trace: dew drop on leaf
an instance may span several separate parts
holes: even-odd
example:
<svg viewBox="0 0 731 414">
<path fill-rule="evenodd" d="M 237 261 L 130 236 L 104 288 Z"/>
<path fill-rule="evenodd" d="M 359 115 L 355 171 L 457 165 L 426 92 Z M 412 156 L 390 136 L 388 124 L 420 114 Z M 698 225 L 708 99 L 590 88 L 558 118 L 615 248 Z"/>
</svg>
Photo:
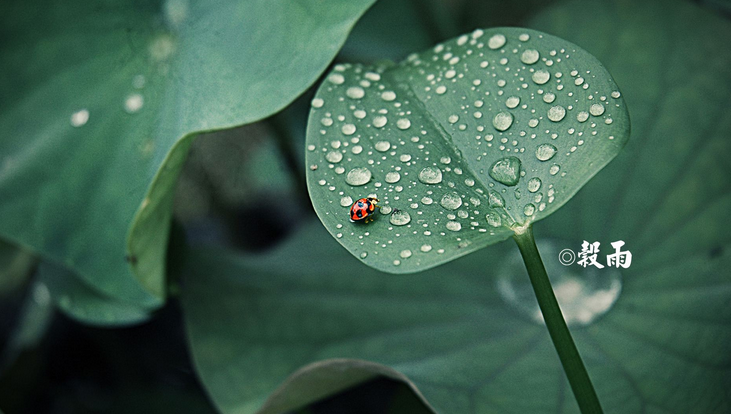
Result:
<svg viewBox="0 0 731 414">
<path fill-rule="evenodd" d="M 556 105 L 556 106 L 551 107 L 548 111 L 547 115 L 550 120 L 554 122 L 558 122 L 560 121 L 565 117 L 566 113 L 566 109 L 560 105 Z"/>
<path fill-rule="evenodd" d="M 455 210 L 459 208 L 462 204 L 462 200 L 458 193 L 454 192 L 445 193 L 440 201 L 441 206 L 448 210 Z"/>
<path fill-rule="evenodd" d="M 424 167 L 420 172 L 418 177 L 421 182 L 427 184 L 437 184 L 442 182 L 443 177 L 442 172 L 439 168 L 433 167 Z"/>
<path fill-rule="evenodd" d="M 534 177 L 529 180 L 527 185 L 528 189 L 529 192 L 533 193 L 537 192 L 540 188 L 542 183 L 541 179 L 537 177 Z"/>
<path fill-rule="evenodd" d="M 348 173 L 347 172 L 346 181 L 349 185 L 356 186 L 360 186 L 364 185 L 370 181 L 372 177 L 371 171 L 366 168 L 361 167 L 351 169 Z"/>
<path fill-rule="evenodd" d="M 407 224 L 412 220 L 408 212 L 401 210 L 394 210 L 390 217 L 390 223 L 397 226 L 402 226 Z"/>
<path fill-rule="evenodd" d="M 536 152 L 536 156 L 538 160 L 543 161 L 547 161 L 554 157 L 557 151 L 557 148 L 551 144 L 542 144 L 537 147 Z"/>
<path fill-rule="evenodd" d="M 343 196 L 340 201 L 340 205 L 343 207 L 350 207 L 353 203 L 353 199 L 349 196 Z"/>
<path fill-rule="evenodd" d="M 508 129 L 512 125 L 513 121 L 513 115 L 508 112 L 500 112 L 496 114 L 493 120 L 493 125 L 496 130 L 500 131 L 504 131 Z"/>
<path fill-rule="evenodd" d="M 517 157 L 509 156 L 511 157 L 505 157 L 495 161 L 489 170 L 489 175 L 495 180 L 507 186 L 514 186 L 519 182 L 521 162 Z"/>
</svg>

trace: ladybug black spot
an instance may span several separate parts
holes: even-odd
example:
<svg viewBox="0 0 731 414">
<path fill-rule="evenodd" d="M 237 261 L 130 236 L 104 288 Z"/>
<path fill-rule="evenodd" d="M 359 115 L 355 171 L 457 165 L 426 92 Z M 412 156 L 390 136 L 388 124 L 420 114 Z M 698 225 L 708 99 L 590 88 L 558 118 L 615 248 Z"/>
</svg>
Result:
<svg viewBox="0 0 731 414">
<path fill-rule="evenodd" d="M 360 208 L 364 207 L 364 203 L 361 201 L 360 201 L 357 203 L 358 207 L 362 207 Z"/>
<path fill-rule="evenodd" d="M 357 209 L 356 214 L 358 217 L 358 218 L 362 218 L 363 214 L 364 213 L 360 210 L 358 210 Z"/>
</svg>

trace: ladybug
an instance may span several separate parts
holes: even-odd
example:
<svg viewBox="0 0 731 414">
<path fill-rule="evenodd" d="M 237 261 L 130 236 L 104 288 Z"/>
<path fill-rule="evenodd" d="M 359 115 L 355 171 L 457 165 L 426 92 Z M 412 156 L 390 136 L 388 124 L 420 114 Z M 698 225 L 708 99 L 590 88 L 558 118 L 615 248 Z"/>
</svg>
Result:
<svg viewBox="0 0 731 414">
<path fill-rule="evenodd" d="M 362 222 L 367 223 L 373 220 L 372 215 L 377 207 L 381 207 L 376 204 L 379 200 L 374 197 L 368 197 L 366 198 L 362 198 L 355 201 L 350 210 L 350 218 L 351 222 L 364 221 Z"/>
</svg>

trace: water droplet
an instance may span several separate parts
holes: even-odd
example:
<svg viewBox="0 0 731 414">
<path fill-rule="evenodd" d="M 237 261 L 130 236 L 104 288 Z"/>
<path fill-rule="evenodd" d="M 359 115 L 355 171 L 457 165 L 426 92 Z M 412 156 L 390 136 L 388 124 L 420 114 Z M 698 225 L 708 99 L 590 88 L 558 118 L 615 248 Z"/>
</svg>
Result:
<svg viewBox="0 0 731 414">
<path fill-rule="evenodd" d="M 367 252 L 363 252 L 360 254 L 360 258 L 363 259 L 365 259 L 367 257 L 368 253 Z"/>
<path fill-rule="evenodd" d="M 359 186 L 364 185 L 370 181 L 372 177 L 371 171 L 366 168 L 362 167 L 357 167 L 359 168 L 354 168 L 347 173 L 346 180 L 347 183 L 352 186 Z"/>
<path fill-rule="evenodd" d="M 455 210 L 459 208 L 462 204 L 462 200 L 459 194 L 455 192 L 451 192 L 443 195 L 442 199 L 440 201 L 440 205 L 446 209 L 451 210 Z"/>
<path fill-rule="evenodd" d="M 397 121 L 397 127 L 402 130 L 406 130 L 406 129 L 410 128 L 411 124 L 410 120 L 405 118 L 402 118 Z"/>
<path fill-rule="evenodd" d="M 459 121 L 459 116 L 453 114 L 448 117 L 448 121 L 450 124 L 454 124 Z"/>
<path fill-rule="evenodd" d="M 343 156 L 342 152 L 336 151 L 330 151 L 326 156 L 327 161 L 331 163 L 338 163 L 342 160 Z"/>
<path fill-rule="evenodd" d="M 446 228 L 451 231 L 460 231 L 462 227 L 460 223 L 455 221 L 448 221 L 446 224 Z"/>
<path fill-rule="evenodd" d="M 520 98 L 515 96 L 510 96 L 506 101 L 506 103 L 505 103 L 508 108 L 512 109 L 516 107 L 520 104 Z"/>
<path fill-rule="evenodd" d="M 504 200 L 500 194 L 495 191 L 490 191 L 488 198 L 489 206 L 493 208 L 502 207 L 504 207 Z"/>
<path fill-rule="evenodd" d="M 391 207 L 386 205 L 387 206 L 382 206 L 380 210 L 381 214 L 387 215 L 391 213 L 392 212 L 392 208 Z"/>
<path fill-rule="evenodd" d="M 385 152 L 389 150 L 391 146 L 389 142 L 385 141 L 379 141 L 374 145 L 375 149 L 380 152 Z"/>
<path fill-rule="evenodd" d="M 547 83 L 550 79 L 550 74 L 548 71 L 542 70 L 537 70 L 532 76 L 532 80 L 537 84 L 541 85 Z"/>
<path fill-rule="evenodd" d="M 593 116 L 598 116 L 602 115 L 605 111 L 605 109 L 603 105 L 599 104 L 592 104 L 589 111 Z"/>
<path fill-rule="evenodd" d="M 388 183 L 395 183 L 399 181 L 401 177 L 400 173 L 392 171 L 392 172 L 387 173 L 385 177 L 385 181 Z"/>
<path fill-rule="evenodd" d="M 336 85 L 340 85 L 340 84 L 344 83 L 345 80 L 343 75 L 338 73 L 333 73 L 328 76 L 328 81 Z"/>
<path fill-rule="evenodd" d="M 373 120 L 373 126 L 377 128 L 381 128 L 386 125 L 387 121 L 387 118 L 384 116 L 376 116 Z"/>
<path fill-rule="evenodd" d="M 340 201 L 340 205 L 343 207 L 348 207 L 352 206 L 353 202 L 353 199 L 349 196 L 343 196 Z"/>
<path fill-rule="evenodd" d="M 584 122 L 588 119 L 589 115 L 589 113 L 585 111 L 582 111 L 577 114 L 577 119 L 578 121 L 583 123 Z"/>
<path fill-rule="evenodd" d="M 539 60 L 540 56 L 538 51 L 534 49 L 526 49 L 521 55 L 521 61 L 526 64 L 533 64 L 537 62 Z"/>
<path fill-rule="evenodd" d="M 554 93 L 552 93 L 548 92 L 543 95 L 543 101 L 547 103 L 551 103 L 554 102 L 556 97 Z"/>
<path fill-rule="evenodd" d="M 354 155 L 355 153 L 355 155 L 359 154 L 363 151 L 363 147 L 359 145 L 354 145 L 351 150 Z"/>
<path fill-rule="evenodd" d="M 365 93 L 365 92 L 362 87 L 355 86 L 351 87 L 346 90 L 346 96 L 347 96 L 352 99 L 360 99 L 364 97 Z"/>
<path fill-rule="evenodd" d="M 486 215 L 486 219 L 488 224 L 493 227 L 500 227 L 502 223 L 501 224 L 502 221 L 500 215 L 496 212 L 491 212 Z"/>
<path fill-rule="evenodd" d="M 381 94 L 381 98 L 385 101 L 392 101 L 396 99 L 396 95 L 395 92 L 391 91 L 385 91 Z"/>
<path fill-rule="evenodd" d="M 547 161 L 551 159 L 557 152 L 557 148 L 550 144 L 542 144 L 537 147 L 536 152 L 536 156 L 538 160 L 543 161 Z"/>
<path fill-rule="evenodd" d="M 611 93 L 611 97 L 616 99 L 620 97 L 621 96 L 619 91 L 614 91 Z"/>
<path fill-rule="evenodd" d="M 449 164 L 451 161 L 451 157 L 447 156 L 445 156 L 440 158 L 440 163 L 445 164 Z"/>
<path fill-rule="evenodd" d="M 549 172 L 551 175 L 555 175 L 559 172 L 560 168 L 561 167 L 557 164 L 554 164 L 550 167 Z"/>
<path fill-rule="evenodd" d="M 356 128 L 354 124 L 351 124 L 347 123 L 349 124 L 344 124 L 341 129 L 341 132 L 345 135 L 352 135 L 356 132 Z"/>
<path fill-rule="evenodd" d="M 495 180 L 507 186 L 514 186 L 518 183 L 520 176 L 520 172 L 521 162 L 518 158 L 510 156 L 511 157 L 505 157 L 498 160 L 492 165 L 489 171 L 489 175 Z"/>
<path fill-rule="evenodd" d="M 407 154 L 402 154 L 399 158 L 401 162 L 409 162 L 411 159 L 412 158 L 411 155 Z"/>
<path fill-rule="evenodd" d="M 525 42 L 529 40 L 530 39 L 530 35 L 526 33 L 519 35 L 519 40 L 523 42 Z"/>
<path fill-rule="evenodd" d="M 312 107 L 317 108 L 321 108 L 324 104 L 324 100 L 320 98 L 314 98 L 311 103 Z"/>
<path fill-rule="evenodd" d="M 530 204 L 525 205 L 524 210 L 524 215 L 528 217 L 532 216 L 533 215 L 535 211 L 535 207 L 533 204 L 529 203 Z"/>
<path fill-rule="evenodd" d="M 493 120 L 493 125 L 497 131 L 504 131 L 508 129 L 512 125 L 513 121 L 513 115 L 508 112 L 500 112 L 496 114 Z"/>
<path fill-rule="evenodd" d="M 456 76 L 456 71 L 452 69 L 451 69 L 445 72 L 445 78 L 450 79 Z"/>
<path fill-rule="evenodd" d="M 432 250 L 432 246 L 427 244 L 425 244 L 420 247 L 420 250 L 425 253 L 430 251 Z"/>
<path fill-rule="evenodd" d="M 137 112 L 143 107 L 144 103 L 144 97 L 140 94 L 136 93 L 130 95 L 126 98 L 124 107 L 126 112 L 132 114 Z"/>
<path fill-rule="evenodd" d="M 405 250 L 402 250 L 399 254 L 401 258 L 406 259 L 412 256 L 412 254 L 411 250 L 407 250 L 409 249 Z"/>
<path fill-rule="evenodd" d="M 408 224 L 410 222 L 411 218 L 408 212 L 401 210 L 394 210 L 390 217 L 390 223 L 394 225 L 401 226 Z"/>
<path fill-rule="evenodd" d="M 426 184 L 437 184 L 442 182 L 443 177 L 442 172 L 439 168 L 433 167 L 424 167 L 420 172 L 418 177 L 420 181 Z"/>
<path fill-rule="evenodd" d="M 446 91 L 446 87 L 443 85 L 439 85 L 435 90 L 436 93 L 440 95 L 445 93 Z"/>
<path fill-rule="evenodd" d="M 504 35 L 500 34 L 494 34 L 488 41 L 488 47 L 493 50 L 498 49 L 505 45 L 506 41 L 506 37 Z"/>
<path fill-rule="evenodd" d="M 542 182 L 539 177 L 534 177 L 529 180 L 527 185 L 528 189 L 529 192 L 534 193 L 538 191 L 540 189 Z"/>
<path fill-rule="evenodd" d="M 89 111 L 86 109 L 82 109 L 72 114 L 70 120 L 72 126 L 76 127 L 80 127 L 84 125 L 88 122 L 90 115 Z"/>
<path fill-rule="evenodd" d="M 548 111 L 547 115 L 550 120 L 554 122 L 558 122 L 560 121 L 565 117 L 566 113 L 566 109 L 560 105 L 556 105 L 556 106 L 551 107 Z"/>
</svg>

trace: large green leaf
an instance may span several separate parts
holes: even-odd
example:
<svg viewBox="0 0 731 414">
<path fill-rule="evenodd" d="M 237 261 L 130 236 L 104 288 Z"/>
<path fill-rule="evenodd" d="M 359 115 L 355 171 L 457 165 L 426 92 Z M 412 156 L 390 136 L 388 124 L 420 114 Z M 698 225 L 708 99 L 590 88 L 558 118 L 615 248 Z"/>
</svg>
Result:
<svg viewBox="0 0 731 414">
<path fill-rule="evenodd" d="M 87 324 L 107 326 L 115 325 L 122 326 L 142 322 L 149 318 L 149 310 L 104 294 L 88 284 L 85 280 L 81 280 L 73 273 L 63 268 L 45 262 L 38 265 L 38 278 L 48 289 L 56 307 L 70 317 Z"/>
<path fill-rule="evenodd" d="M 588 319 L 577 312 L 567 311 L 576 340 L 606 412 L 707 413 L 731 411 L 728 393 L 731 383 L 731 276 L 731 236 L 722 224 L 731 208 L 730 115 L 724 103 L 731 91 L 731 53 L 723 44 L 731 35 L 728 23 L 684 2 L 575 1 L 535 17 L 534 25 L 573 41 L 595 52 L 622 84 L 637 136 L 622 155 L 557 213 L 534 229 L 562 305 L 591 311 Z M 535 302 L 516 301 L 504 286 L 522 282 L 529 286 L 514 246 L 501 245 L 419 275 L 384 275 L 357 263 L 315 223 L 266 258 L 200 250 L 189 259 L 183 302 L 195 363 L 207 389 L 224 412 L 253 413 L 278 386 L 267 405 L 279 408 L 297 406 L 377 373 L 397 377 L 406 375 L 439 413 L 528 412 L 578 412 L 568 385 L 544 328 L 535 322 Z M 630 268 L 593 270 L 559 265 L 556 249 L 579 249 L 583 240 L 601 242 L 601 257 L 612 250 L 608 243 L 621 239 L 634 256 Z M 576 299 L 587 298 L 590 278 L 620 282 L 622 288 L 607 291 L 582 305 Z M 305 365 L 328 358 L 349 358 L 307 366 L 288 379 L 286 375 Z M 582 279 L 562 284 L 571 273 Z"/>
<path fill-rule="evenodd" d="M 74 272 L 107 295 L 146 306 L 157 305 L 164 296 L 164 262 L 174 184 L 187 153 L 194 132 L 235 126 L 259 120 L 286 106 L 318 77 L 338 50 L 356 19 L 375 0 L 303 2 L 293 0 L 200 2 L 169 0 L 162 2 L 128 1 L 94 2 L 4 2 L 0 8 L 0 48 L 4 57 L 0 82 L 0 233 L 11 241 L 30 246 L 46 258 Z"/>
<path fill-rule="evenodd" d="M 400 273 L 424 270 L 507 238 L 517 229 L 544 218 L 558 209 L 619 152 L 629 138 L 629 121 L 622 97 L 610 75 L 595 58 L 577 46 L 559 38 L 528 29 L 500 28 L 475 31 L 408 58 L 399 65 L 376 66 L 340 65 L 328 76 L 313 101 L 307 136 L 308 185 L 315 210 L 327 229 L 353 254 L 367 264 L 387 272 Z M 355 199 L 372 195 L 380 198 L 380 219 L 369 225 L 349 222 L 349 210 Z"/>
</svg>

